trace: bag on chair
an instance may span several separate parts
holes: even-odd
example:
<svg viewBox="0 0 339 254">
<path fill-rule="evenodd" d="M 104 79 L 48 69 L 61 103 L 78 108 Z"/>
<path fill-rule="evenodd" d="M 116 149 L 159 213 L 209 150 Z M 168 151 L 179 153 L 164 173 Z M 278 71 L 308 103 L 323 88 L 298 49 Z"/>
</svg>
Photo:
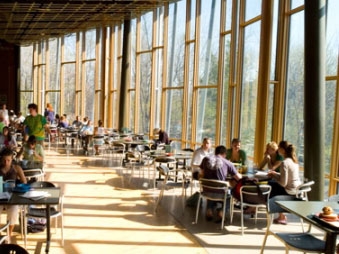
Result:
<svg viewBox="0 0 339 254">
<path fill-rule="evenodd" d="M 259 180 L 256 178 L 252 178 L 244 177 L 238 181 L 236 185 L 232 190 L 231 193 L 233 197 L 239 201 L 241 200 L 240 194 L 240 190 L 242 186 L 255 186 L 258 188 L 253 188 L 253 191 L 257 193 L 257 195 L 245 195 L 243 196 L 244 202 L 248 203 L 257 204 L 265 204 L 266 202 L 265 198 L 262 193 L 261 189 L 259 185 Z"/>
</svg>

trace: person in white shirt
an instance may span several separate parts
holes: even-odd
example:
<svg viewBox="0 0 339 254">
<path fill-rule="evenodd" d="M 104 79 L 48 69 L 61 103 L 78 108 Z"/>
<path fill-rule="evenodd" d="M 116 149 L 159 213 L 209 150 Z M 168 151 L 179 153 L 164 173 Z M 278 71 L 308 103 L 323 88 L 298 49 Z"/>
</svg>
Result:
<svg viewBox="0 0 339 254">
<path fill-rule="evenodd" d="M 200 165 L 203 159 L 204 158 L 209 155 L 212 154 L 211 147 L 211 139 L 206 137 L 203 140 L 201 147 L 200 147 L 194 151 L 192 158 L 191 164 L 192 170 L 193 178 L 197 180 L 200 170 Z"/>
<path fill-rule="evenodd" d="M 8 127 L 9 121 L 9 116 L 8 111 L 6 107 L 7 107 L 6 104 L 3 104 L 2 107 L 2 109 L 0 109 L 0 113 L 3 117 L 3 121 L 6 127 L 7 125 Z"/>
</svg>

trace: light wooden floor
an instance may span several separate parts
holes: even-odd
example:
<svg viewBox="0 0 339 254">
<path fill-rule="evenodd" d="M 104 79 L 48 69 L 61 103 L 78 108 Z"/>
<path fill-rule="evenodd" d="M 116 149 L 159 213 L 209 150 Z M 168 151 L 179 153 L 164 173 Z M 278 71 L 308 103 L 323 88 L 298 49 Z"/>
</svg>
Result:
<svg viewBox="0 0 339 254">
<path fill-rule="evenodd" d="M 147 179 L 135 177 L 129 184 L 129 178 L 116 164 L 113 160 L 100 156 L 85 156 L 76 150 L 66 149 L 60 146 L 59 149 L 54 148 L 46 149 L 46 180 L 53 182 L 61 187 L 65 195 L 64 204 L 64 233 L 65 243 L 64 247 L 60 246 L 60 224 L 56 231 L 52 228 L 52 240 L 50 250 L 51 254 L 65 253 L 69 254 L 112 253 L 232 253 L 259 253 L 266 227 L 264 216 L 255 224 L 253 219 L 245 218 L 246 232 L 244 236 L 241 235 L 239 217 L 236 213 L 233 225 L 228 225 L 228 219 L 224 230 L 220 230 L 220 225 L 213 222 L 208 222 L 204 220 L 202 211 L 198 224 L 193 223 L 195 214 L 195 210 L 187 207 L 183 209 L 180 202 L 180 191 L 167 190 L 165 196 L 157 213 L 154 213 L 154 207 L 159 191 L 147 186 Z M 27 250 L 31 253 L 44 253 L 45 232 L 28 235 L 28 241 Z M 270 236 L 265 253 L 284 253 L 284 249 L 281 243 Z M 278 230 L 300 231 L 300 225 L 295 221 L 286 226 L 277 226 Z M 24 246 L 18 226 L 12 241 Z M 294 217 L 290 220 L 296 221 Z"/>
</svg>

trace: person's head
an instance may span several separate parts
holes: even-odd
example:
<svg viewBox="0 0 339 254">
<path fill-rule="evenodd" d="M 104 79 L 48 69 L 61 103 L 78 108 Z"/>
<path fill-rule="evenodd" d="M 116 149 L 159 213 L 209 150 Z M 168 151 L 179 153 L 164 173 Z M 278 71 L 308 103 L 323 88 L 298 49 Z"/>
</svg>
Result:
<svg viewBox="0 0 339 254">
<path fill-rule="evenodd" d="M 81 116 L 76 116 L 76 121 L 79 121 L 80 117 Z"/>
<path fill-rule="evenodd" d="M 34 115 L 33 116 L 37 114 L 38 108 L 37 104 L 33 103 L 32 103 L 28 105 L 28 108 L 30 115 Z"/>
<path fill-rule="evenodd" d="M 64 121 L 65 119 L 64 115 L 63 117 L 62 115 L 60 118 L 60 121 Z"/>
<path fill-rule="evenodd" d="M 1 152 L 1 162 L 2 166 L 6 167 L 7 166 L 11 166 L 13 158 L 13 151 L 9 148 L 4 148 Z"/>
<path fill-rule="evenodd" d="M 154 128 L 153 131 L 153 135 L 158 135 L 160 131 L 160 128 Z"/>
<path fill-rule="evenodd" d="M 267 143 L 266 148 L 266 152 L 271 155 L 277 152 L 278 148 L 278 144 L 276 142 L 272 141 L 272 142 Z"/>
<path fill-rule="evenodd" d="M 297 162 L 296 150 L 295 146 L 287 141 L 282 141 L 279 143 L 278 150 L 279 154 L 283 156 L 285 158 L 291 158 L 296 164 Z"/>
<path fill-rule="evenodd" d="M 233 140 L 232 138 L 231 146 L 232 150 L 234 150 L 239 151 L 240 149 L 241 143 L 240 139 L 236 138 L 234 138 Z"/>
<path fill-rule="evenodd" d="M 36 144 L 36 137 L 33 135 L 29 136 L 29 137 L 27 141 L 28 146 L 30 149 L 34 149 Z"/>
<path fill-rule="evenodd" d="M 102 120 L 98 120 L 98 126 L 101 127 L 103 126 L 103 124 Z"/>
<path fill-rule="evenodd" d="M 52 109 L 52 104 L 51 103 L 47 103 L 46 108 L 48 109 Z"/>
<path fill-rule="evenodd" d="M 7 105 L 5 104 L 3 104 L 2 107 L 2 109 L 6 109 Z"/>
<path fill-rule="evenodd" d="M 4 136 L 8 136 L 10 134 L 9 127 L 6 126 L 4 127 L 2 132 Z"/>
<path fill-rule="evenodd" d="M 215 155 L 219 155 L 225 157 L 226 157 L 227 150 L 225 146 L 221 145 L 219 147 L 218 145 L 215 149 Z"/>
<path fill-rule="evenodd" d="M 205 151 L 206 150 L 210 149 L 211 145 L 211 139 L 206 137 L 203 139 L 202 146 L 202 147 Z"/>
</svg>

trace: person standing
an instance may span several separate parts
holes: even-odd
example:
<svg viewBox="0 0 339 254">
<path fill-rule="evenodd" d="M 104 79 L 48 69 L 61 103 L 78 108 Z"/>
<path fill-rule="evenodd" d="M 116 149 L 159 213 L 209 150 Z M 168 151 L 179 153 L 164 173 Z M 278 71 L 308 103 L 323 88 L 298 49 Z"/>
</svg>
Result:
<svg viewBox="0 0 339 254">
<path fill-rule="evenodd" d="M 47 103 L 47 104 L 44 115 L 49 123 L 52 124 L 54 123 L 55 119 L 55 113 L 54 111 L 51 103 Z"/>
<path fill-rule="evenodd" d="M 2 106 L 2 108 L 0 110 L 0 115 L 4 116 L 3 117 L 3 121 L 6 127 L 7 126 L 9 125 L 9 115 L 7 107 L 8 106 L 4 103 Z"/>
<path fill-rule="evenodd" d="M 38 108 L 37 104 L 32 103 L 28 105 L 28 108 L 30 115 L 26 117 L 23 124 L 24 124 L 24 128 L 26 137 L 29 136 L 34 135 L 36 139 L 37 143 L 43 145 L 43 142 L 45 138 L 45 130 L 49 131 L 48 130 L 48 126 L 46 118 L 37 112 Z"/>
</svg>

